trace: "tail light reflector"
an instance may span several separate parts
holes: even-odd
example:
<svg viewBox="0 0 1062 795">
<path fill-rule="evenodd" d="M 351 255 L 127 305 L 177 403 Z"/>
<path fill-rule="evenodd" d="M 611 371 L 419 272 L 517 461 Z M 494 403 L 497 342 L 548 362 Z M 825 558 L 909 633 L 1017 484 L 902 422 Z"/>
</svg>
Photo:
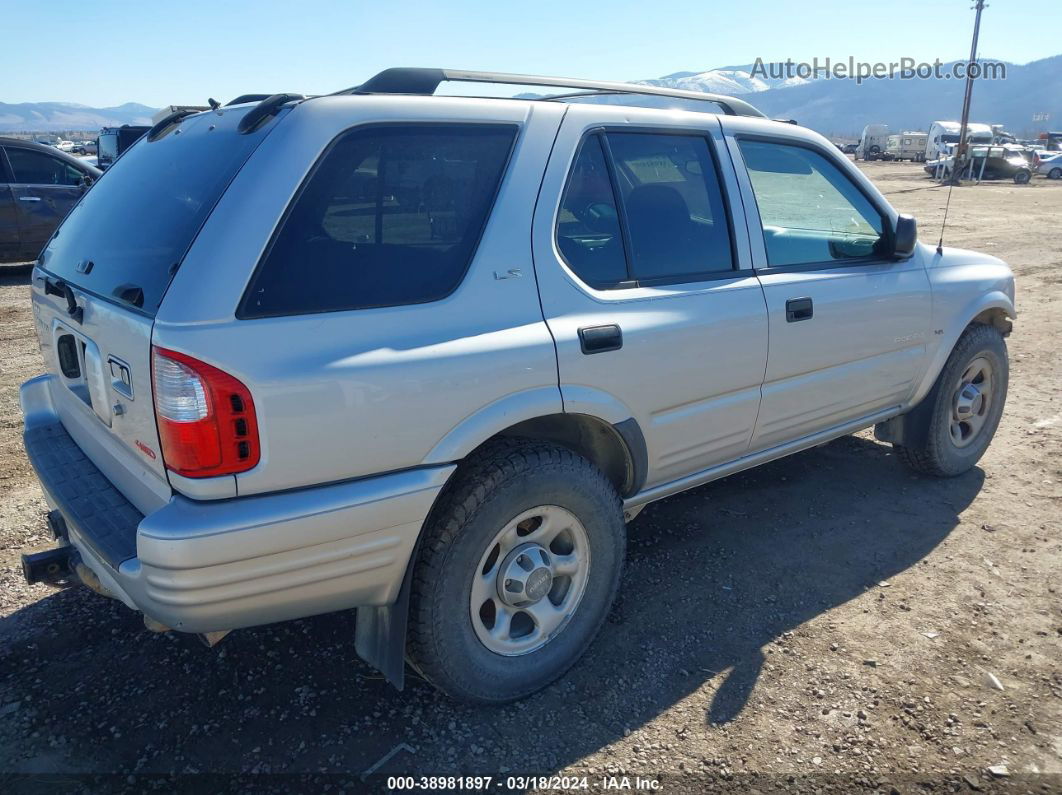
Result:
<svg viewBox="0 0 1062 795">
<path fill-rule="evenodd" d="M 167 468 L 185 477 L 209 477 L 246 471 L 257 465 L 260 457 L 260 445 L 254 405 L 250 392 L 239 380 L 221 370 L 182 353 L 153 346 L 152 367 L 155 407 L 163 459 Z"/>
</svg>

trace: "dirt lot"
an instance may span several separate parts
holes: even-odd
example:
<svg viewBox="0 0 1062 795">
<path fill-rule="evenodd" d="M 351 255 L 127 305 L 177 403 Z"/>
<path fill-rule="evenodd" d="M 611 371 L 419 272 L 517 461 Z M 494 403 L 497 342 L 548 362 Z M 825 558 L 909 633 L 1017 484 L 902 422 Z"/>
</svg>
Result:
<svg viewBox="0 0 1062 795">
<path fill-rule="evenodd" d="M 976 470 L 948 482 L 915 477 L 866 432 L 652 505 L 630 527 L 630 552 L 620 600 L 590 654 L 561 682 L 523 703 L 490 710 L 453 705 L 418 680 L 398 694 L 355 657 L 352 614 L 340 614 L 234 633 L 213 651 L 179 636 L 147 633 L 137 615 L 84 589 L 57 591 L 21 583 L 18 553 L 48 544 L 42 499 L 21 449 L 17 385 L 40 369 L 23 274 L 0 277 L 0 771 L 42 774 L 19 785 L 77 787 L 76 774 L 121 774 L 107 783 L 136 788 L 152 773 L 296 773 L 357 790 L 361 774 L 389 754 L 376 773 L 565 773 L 597 779 L 610 773 L 664 777 L 662 788 L 823 789 L 1062 791 L 1062 421 L 1059 343 L 1062 326 L 1062 183 L 1037 179 L 1029 186 L 989 184 L 955 190 L 947 242 L 1004 257 L 1017 273 L 1020 318 L 1010 339 L 1012 378 L 1008 407 L 995 442 Z M 876 163 L 866 169 L 898 208 L 918 216 L 924 241 L 936 241 L 946 195 L 910 164 Z M 1010 777 L 994 778 L 985 768 L 1005 764 Z"/>
</svg>

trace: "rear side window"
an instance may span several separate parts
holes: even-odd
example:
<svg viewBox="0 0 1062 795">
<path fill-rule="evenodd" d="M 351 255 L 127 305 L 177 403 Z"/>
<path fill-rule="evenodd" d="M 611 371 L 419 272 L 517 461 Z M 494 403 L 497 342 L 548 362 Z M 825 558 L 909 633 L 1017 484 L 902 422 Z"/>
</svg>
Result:
<svg viewBox="0 0 1062 795">
<path fill-rule="evenodd" d="M 733 270 L 733 260 L 728 222 L 718 179 L 705 138 L 697 136 L 609 133 L 608 140 L 616 166 L 617 178 L 629 229 L 632 276 L 640 282 L 658 280 L 691 281 L 700 275 Z"/>
<path fill-rule="evenodd" d="M 627 279 L 627 266 L 616 205 L 600 136 L 595 135 L 585 141 L 570 175 L 560 209 L 557 230 L 557 245 L 564 259 L 582 280 L 595 287 L 607 287 Z"/>
<path fill-rule="evenodd" d="M 321 160 L 281 224 L 271 246 L 252 279 L 237 316 L 245 318 L 301 314 L 421 303 L 442 299 L 458 286 L 472 259 L 512 149 L 516 128 L 510 125 L 412 125 L 357 128 L 340 138 Z"/>
<path fill-rule="evenodd" d="M 697 135 L 612 132 L 596 133 L 585 140 L 571 172 L 559 212 L 556 232 L 558 249 L 568 266 L 587 284 L 600 289 L 698 281 L 733 271 L 734 260 L 729 221 L 718 174 L 706 137 Z"/>
<path fill-rule="evenodd" d="M 25 184 L 61 186 L 78 186 L 83 176 L 80 170 L 60 159 L 41 152 L 12 147 L 8 147 L 6 151 L 14 176 L 14 184 Z"/>
</svg>

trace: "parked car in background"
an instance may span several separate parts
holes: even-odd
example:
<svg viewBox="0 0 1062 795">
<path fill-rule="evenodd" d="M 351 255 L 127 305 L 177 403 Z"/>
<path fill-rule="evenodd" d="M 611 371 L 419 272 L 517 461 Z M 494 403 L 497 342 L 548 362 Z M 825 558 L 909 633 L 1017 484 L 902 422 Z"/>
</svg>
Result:
<svg viewBox="0 0 1062 795">
<path fill-rule="evenodd" d="M 357 607 L 354 648 L 398 684 L 408 658 L 418 673 L 454 698 L 494 704 L 529 695 L 564 674 L 583 654 L 608 616 L 622 577 L 628 521 L 646 504 L 870 426 L 913 471 L 942 478 L 968 472 L 987 450 L 1005 406 L 1014 282 L 1009 266 L 991 255 L 918 243 L 915 219 L 897 212 L 869 179 L 822 135 L 770 119 L 739 98 L 617 83 L 424 69 L 394 69 L 349 90 L 311 98 L 285 94 L 162 122 L 123 156 L 69 216 L 40 259 L 30 284 L 34 319 L 47 372 L 21 386 L 25 448 L 43 486 L 58 547 L 22 558 L 28 581 L 81 582 L 142 611 L 151 630 L 202 633 L 209 643 L 233 629 Z M 569 100 L 433 96 L 447 80 L 555 87 Z M 624 93 L 625 106 L 571 101 L 572 89 Z M 698 101 L 705 113 L 643 106 L 659 96 Z"/>
<path fill-rule="evenodd" d="M 1017 184 L 1026 184 L 1031 180 L 1032 169 L 1028 160 L 1020 147 L 1002 146 L 974 146 L 969 148 L 969 162 L 961 177 L 965 179 L 1012 179 Z M 926 162 L 924 169 L 928 174 L 936 176 L 943 168 L 943 176 L 950 176 L 954 155 Z"/>
<path fill-rule="evenodd" d="M 135 125 L 123 125 L 119 127 L 103 127 L 97 139 L 97 154 L 99 168 L 105 170 L 126 150 L 150 130 L 151 126 Z"/>
<path fill-rule="evenodd" d="M 69 153 L 72 152 L 75 146 L 74 142 L 69 140 L 61 139 L 54 144 L 54 147 L 60 151 Z"/>
<path fill-rule="evenodd" d="M 0 137 L 0 262 L 22 262 L 35 260 L 55 229 L 89 186 L 101 173 L 97 168 L 52 147 L 23 140 Z"/>
<path fill-rule="evenodd" d="M 90 140 L 88 141 L 80 141 L 75 143 L 71 151 L 74 154 L 97 154 L 97 144 L 95 140 Z"/>
<path fill-rule="evenodd" d="M 1036 173 L 1044 175 L 1051 179 L 1058 179 L 1062 178 L 1062 153 L 1047 154 L 1045 153 L 1039 153 L 1034 162 Z"/>
</svg>

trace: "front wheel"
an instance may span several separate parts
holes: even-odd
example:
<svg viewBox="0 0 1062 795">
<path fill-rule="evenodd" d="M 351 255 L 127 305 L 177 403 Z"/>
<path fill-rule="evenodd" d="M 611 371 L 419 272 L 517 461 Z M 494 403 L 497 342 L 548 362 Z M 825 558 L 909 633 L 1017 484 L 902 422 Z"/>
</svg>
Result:
<svg viewBox="0 0 1062 795">
<path fill-rule="evenodd" d="M 1048 174 L 1048 178 L 1055 180 L 1062 178 L 1062 168 L 1055 167 L 1051 169 Z"/>
<path fill-rule="evenodd" d="M 1015 173 L 1013 179 L 1016 184 L 1028 184 L 1031 178 L 1031 172 L 1027 170 L 1023 169 Z"/>
<path fill-rule="evenodd" d="M 581 657 L 603 624 L 616 594 L 625 551 L 625 529 L 620 498 L 611 482 L 591 462 L 568 449 L 551 443 L 513 439 L 486 446 L 461 466 L 426 526 L 420 555 L 415 565 L 407 651 L 411 664 L 433 684 L 456 700 L 500 704 L 538 691 L 563 674 Z"/>
<path fill-rule="evenodd" d="M 1009 378 L 1009 366 L 1006 345 L 1001 332 L 993 326 L 976 324 L 969 327 L 960 338 L 928 396 L 910 415 L 910 424 L 901 443 L 895 446 L 901 460 L 916 472 L 939 477 L 957 476 L 971 469 L 983 455 L 996 432 L 1005 404 Z"/>
</svg>

